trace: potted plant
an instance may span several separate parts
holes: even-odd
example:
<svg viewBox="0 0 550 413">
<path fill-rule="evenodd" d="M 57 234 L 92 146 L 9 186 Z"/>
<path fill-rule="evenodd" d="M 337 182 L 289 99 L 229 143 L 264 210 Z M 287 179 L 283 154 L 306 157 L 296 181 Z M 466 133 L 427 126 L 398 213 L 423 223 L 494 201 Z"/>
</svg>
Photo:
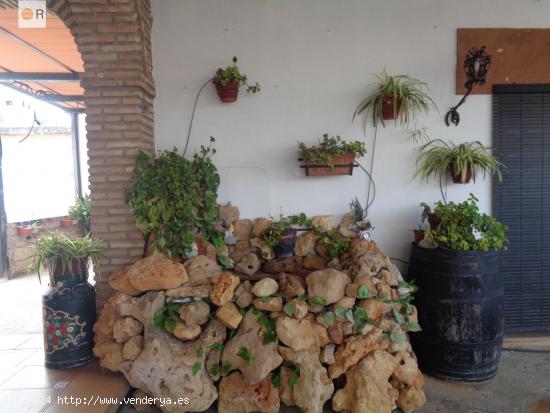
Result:
<svg viewBox="0 0 550 413">
<path fill-rule="evenodd" d="M 260 85 L 257 83 L 250 85 L 248 83 L 247 75 L 241 74 L 236 64 L 238 60 L 237 57 L 233 57 L 233 64 L 224 68 L 218 68 L 214 77 L 213 82 L 220 98 L 223 103 L 228 103 L 235 102 L 237 99 L 239 88 L 241 85 L 245 86 L 248 93 L 257 93 L 260 89 Z"/>
<path fill-rule="evenodd" d="M 425 236 L 425 232 L 420 225 L 419 228 L 413 230 L 414 239 L 414 243 L 417 245 L 423 240 Z"/>
<path fill-rule="evenodd" d="M 323 137 L 318 144 L 307 147 L 304 142 L 300 141 L 298 145 L 301 156 L 300 160 L 303 160 L 304 165 L 300 166 L 306 170 L 306 176 L 323 176 L 346 175 L 353 175 L 354 159 L 365 155 L 366 151 L 364 143 L 359 141 L 347 142 L 339 136 L 331 136 L 323 133 Z"/>
<path fill-rule="evenodd" d="M 61 218 L 61 224 L 62 228 L 70 228 L 74 226 L 78 222 L 77 220 L 70 217 L 70 216 L 66 216 Z"/>
<path fill-rule="evenodd" d="M 85 364 L 93 359 L 93 333 L 92 328 L 96 320 L 95 288 L 87 281 L 89 262 L 93 264 L 95 270 L 99 271 L 98 262 L 103 256 L 105 248 L 103 241 L 86 236 L 82 238 L 70 239 L 61 233 L 52 233 L 39 239 L 35 245 L 35 257 L 34 264 L 40 281 L 43 270 L 48 269 L 50 277 L 50 287 L 42 296 L 43 309 L 45 360 L 45 365 L 49 368 L 72 368 Z"/>
<path fill-rule="evenodd" d="M 384 71 L 381 76 L 376 75 L 378 82 L 374 84 L 375 90 L 362 101 L 355 110 L 353 118 L 363 113 L 367 114 L 371 113 L 374 127 L 380 122 L 385 126 L 384 120 L 395 120 L 400 119 L 401 124 L 408 125 L 417 112 L 428 112 L 431 106 L 436 107 L 435 102 L 424 90 L 428 85 L 424 82 L 413 78 L 407 75 L 400 75 L 390 76 Z M 365 124 L 368 117 L 365 115 Z"/>
<path fill-rule="evenodd" d="M 90 218 L 91 210 L 91 206 L 90 199 L 88 195 L 78 196 L 74 205 L 70 207 L 68 216 L 69 220 L 73 221 L 78 221 L 85 234 L 90 233 L 91 229 Z M 65 228 L 65 218 L 63 225 Z"/>
<path fill-rule="evenodd" d="M 281 214 L 278 221 L 273 221 L 268 229 L 263 232 L 262 237 L 270 247 L 272 247 L 274 252 L 277 257 L 284 257 L 293 255 L 295 246 L 297 233 L 299 229 L 309 229 L 313 227 L 312 223 L 303 212 L 302 214 L 286 217 Z"/>
<path fill-rule="evenodd" d="M 482 172 L 484 176 L 488 174 L 495 175 L 500 181 L 502 178 L 500 170 L 502 166 L 500 162 L 494 158 L 490 152 L 490 148 L 486 147 L 479 141 L 475 141 L 456 144 L 438 139 L 432 140 L 420 147 L 420 153 L 417 163 L 417 171 L 415 176 L 420 176 L 427 180 L 431 177 L 441 178 L 449 173 L 454 183 L 463 184 L 469 183 L 473 177 L 474 182 L 477 175 Z"/>
<path fill-rule="evenodd" d="M 28 238 L 32 236 L 33 233 L 36 233 L 39 228 L 39 223 L 40 221 L 29 222 L 25 222 L 17 224 L 18 235 L 22 237 Z"/>
<path fill-rule="evenodd" d="M 507 247 L 506 226 L 490 216 L 479 211 L 476 199 L 471 193 L 469 199 L 461 203 L 447 202 L 438 202 L 433 209 L 424 204 L 423 215 L 435 215 L 440 221 L 438 226 L 425 229 L 423 244 L 412 243 L 408 278 L 415 280 L 418 287 L 416 299 L 420 323 L 423 327 L 423 332 L 413 334 L 413 345 L 422 369 L 438 377 L 463 381 L 482 381 L 493 377 L 497 371 L 503 334 L 503 287 L 500 275 L 498 252 Z"/>
</svg>

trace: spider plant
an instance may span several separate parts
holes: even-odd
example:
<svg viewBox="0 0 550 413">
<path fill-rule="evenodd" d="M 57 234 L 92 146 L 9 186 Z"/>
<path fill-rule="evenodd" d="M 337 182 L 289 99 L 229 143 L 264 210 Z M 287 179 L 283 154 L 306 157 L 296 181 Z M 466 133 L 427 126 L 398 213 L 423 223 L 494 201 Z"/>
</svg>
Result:
<svg viewBox="0 0 550 413">
<path fill-rule="evenodd" d="M 480 141 L 475 141 L 458 144 L 450 142 L 446 142 L 440 139 L 436 139 L 427 143 L 420 147 L 420 154 L 417 161 L 417 171 L 414 177 L 419 176 L 427 180 L 431 177 L 438 178 L 448 173 L 450 173 L 456 183 L 467 183 L 471 177 L 475 180 L 477 174 L 482 172 L 484 176 L 488 174 L 496 175 L 500 181 L 502 177 L 500 170 L 503 165 L 499 161 L 494 158 L 490 152 L 490 148 L 485 146 Z"/>
<path fill-rule="evenodd" d="M 434 100 L 422 89 L 427 88 L 427 84 L 424 82 L 406 75 L 400 75 L 390 76 L 384 71 L 381 76 L 375 75 L 378 80 L 374 85 L 375 90 L 362 101 L 357 107 L 354 113 L 353 118 L 365 112 L 365 127 L 368 119 L 368 112 L 370 112 L 372 117 L 373 125 L 377 126 L 380 121 L 384 127 L 384 120 L 392 119 L 399 120 L 402 125 L 408 125 L 417 112 L 428 112 L 431 106 L 437 109 Z"/>
<path fill-rule="evenodd" d="M 95 269 L 99 268 L 99 260 L 104 256 L 105 246 L 102 240 L 93 238 L 88 235 L 84 237 L 71 239 L 60 233 L 51 233 L 42 237 L 35 242 L 35 248 L 34 267 L 37 272 L 40 283 L 41 281 L 41 274 L 47 267 L 51 275 L 55 274 L 57 265 L 60 263 L 63 271 L 70 270 L 75 260 L 84 263 L 84 267 L 87 269 L 89 260 Z"/>
</svg>

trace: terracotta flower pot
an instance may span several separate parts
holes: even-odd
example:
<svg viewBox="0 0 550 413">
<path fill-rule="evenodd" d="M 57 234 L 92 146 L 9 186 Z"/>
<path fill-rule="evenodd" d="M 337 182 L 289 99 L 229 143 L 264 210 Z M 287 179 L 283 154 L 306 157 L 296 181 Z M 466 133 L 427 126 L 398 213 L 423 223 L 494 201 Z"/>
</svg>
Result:
<svg viewBox="0 0 550 413">
<path fill-rule="evenodd" d="M 356 155 L 355 153 L 349 153 L 341 155 L 335 156 L 332 159 L 332 165 L 334 165 L 332 168 L 328 165 L 320 165 L 310 162 L 306 158 L 305 162 L 306 176 L 327 176 L 348 175 L 352 175 L 354 162 Z"/>
<path fill-rule="evenodd" d="M 32 235 L 32 227 L 24 226 L 17 226 L 18 231 L 18 235 L 23 237 L 28 238 Z"/>
<path fill-rule="evenodd" d="M 48 269 L 52 278 L 55 280 L 58 277 L 77 276 L 82 279 L 87 277 L 87 259 L 79 258 L 72 258 L 66 267 L 62 265 L 62 261 L 60 257 L 53 257 L 48 259 Z"/>
<path fill-rule="evenodd" d="M 424 230 L 413 230 L 414 236 L 414 242 L 417 246 L 424 238 L 425 234 L 424 235 Z"/>
<path fill-rule="evenodd" d="M 72 227 L 77 224 L 75 223 L 78 221 L 68 218 L 62 218 L 62 219 L 61 223 L 63 228 L 68 228 Z"/>
<path fill-rule="evenodd" d="M 382 120 L 393 120 L 398 117 L 401 110 L 401 101 L 398 101 L 396 106 L 394 109 L 394 100 L 392 96 L 384 96 L 382 100 Z"/>
<path fill-rule="evenodd" d="M 469 183 L 472 178 L 472 167 L 470 163 L 467 168 L 466 175 L 463 180 L 462 175 L 458 174 L 455 174 L 454 169 L 454 165 L 450 165 L 449 167 L 449 171 L 451 175 L 453 182 L 453 183 L 460 184 L 465 184 Z"/>
<path fill-rule="evenodd" d="M 231 103 L 236 101 L 238 96 L 239 88 L 239 82 L 230 82 L 225 85 L 222 85 L 218 83 L 214 82 L 216 89 L 221 101 L 224 103 Z"/>
</svg>

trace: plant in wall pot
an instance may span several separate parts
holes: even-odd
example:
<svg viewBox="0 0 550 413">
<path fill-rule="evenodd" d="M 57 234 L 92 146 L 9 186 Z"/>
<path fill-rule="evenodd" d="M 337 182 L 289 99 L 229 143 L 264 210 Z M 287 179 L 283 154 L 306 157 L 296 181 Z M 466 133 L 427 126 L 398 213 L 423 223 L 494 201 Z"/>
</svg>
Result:
<svg viewBox="0 0 550 413">
<path fill-rule="evenodd" d="M 81 227 L 86 234 L 90 233 L 91 229 L 90 218 L 91 210 L 91 206 L 90 199 L 88 195 L 78 196 L 74 205 L 69 208 L 69 213 L 68 218 L 73 221 L 78 221 Z"/>
<path fill-rule="evenodd" d="M 301 157 L 304 163 L 301 167 L 306 170 L 306 176 L 322 176 L 345 175 L 353 175 L 354 159 L 365 155 L 366 151 L 364 143 L 359 141 L 353 141 L 349 142 L 338 136 L 331 136 L 324 134 L 322 139 L 318 144 L 307 147 L 303 141 L 297 142 Z"/>
<path fill-rule="evenodd" d="M 27 238 L 31 238 L 32 234 L 37 232 L 40 227 L 40 225 L 39 227 L 40 221 L 33 221 L 29 222 L 22 222 L 17 224 L 18 235 Z"/>
<path fill-rule="evenodd" d="M 500 180 L 502 179 L 500 170 L 503 165 L 490 153 L 490 149 L 478 141 L 474 141 L 457 144 L 450 142 L 446 142 L 440 139 L 432 140 L 420 147 L 420 154 L 417 161 L 417 171 L 415 176 L 419 176 L 427 180 L 431 177 L 441 178 L 449 173 L 454 183 L 463 184 L 469 183 L 472 177 L 475 183 L 476 176 L 480 173 L 494 175 Z"/>
<path fill-rule="evenodd" d="M 70 239 L 63 234 L 52 233 L 39 239 L 35 244 L 35 258 L 34 263 L 40 280 L 41 275 L 47 267 L 50 277 L 50 287 L 42 296 L 43 308 L 44 335 L 45 355 L 45 365 L 49 368 L 70 368 L 82 365 L 93 359 L 93 336 L 92 327 L 96 320 L 95 288 L 88 281 L 88 267 L 91 262 L 94 267 L 95 271 L 99 271 L 98 262 L 104 255 L 105 247 L 102 241 L 88 236 L 81 238 Z"/>
<path fill-rule="evenodd" d="M 400 120 L 401 124 L 408 125 L 418 111 L 427 113 L 431 107 L 436 108 L 435 102 L 424 90 L 428 85 L 424 82 L 406 75 L 400 75 L 390 76 L 384 71 L 381 76 L 376 76 L 378 81 L 375 85 L 374 91 L 365 98 L 357 107 L 354 113 L 354 118 L 359 115 L 365 112 L 365 125 L 370 111 L 374 127 L 380 123 L 385 126 L 384 120 Z"/>
<path fill-rule="evenodd" d="M 218 68 L 214 77 L 213 82 L 220 98 L 223 103 L 228 103 L 235 102 L 237 99 L 239 89 L 241 85 L 245 86 L 248 93 L 256 93 L 260 91 L 260 85 L 257 83 L 250 85 L 248 83 L 247 75 L 241 74 L 236 64 L 238 60 L 237 57 L 233 57 L 233 64 L 224 68 Z"/>
<path fill-rule="evenodd" d="M 279 257 L 291 256 L 294 252 L 294 250 L 298 228 L 311 228 L 312 224 L 305 214 L 301 214 L 287 217 L 281 215 L 278 221 L 272 222 L 269 228 L 263 233 L 262 237 L 268 245 L 272 247 L 275 254 Z"/>
<path fill-rule="evenodd" d="M 469 198 L 462 203 L 438 202 L 433 209 L 424 203 L 423 216 L 434 215 L 440 220 L 439 225 L 426 229 L 424 240 L 418 244 L 412 243 L 408 278 L 415 280 L 418 287 L 416 299 L 420 323 L 423 327 L 423 332 L 412 335 L 413 343 L 422 369 L 438 377 L 463 381 L 481 381 L 493 377 L 497 371 L 503 334 L 503 288 L 499 270 L 499 251 L 507 248 L 506 226 L 490 216 L 479 211 L 476 198 L 471 194 Z"/>
</svg>

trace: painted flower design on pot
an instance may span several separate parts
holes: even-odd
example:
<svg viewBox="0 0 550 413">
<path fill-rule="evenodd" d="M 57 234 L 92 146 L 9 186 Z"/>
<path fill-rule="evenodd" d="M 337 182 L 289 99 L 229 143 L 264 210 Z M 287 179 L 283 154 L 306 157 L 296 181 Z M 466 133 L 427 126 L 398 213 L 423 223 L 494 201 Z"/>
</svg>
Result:
<svg viewBox="0 0 550 413">
<path fill-rule="evenodd" d="M 84 330 L 87 324 L 86 322 L 80 322 L 78 314 L 73 316 L 66 312 L 62 311 L 53 311 L 50 307 L 45 307 L 43 311 L 44 323 L 44 327 L 46 332 L 44 346 L 48 354 L 51 354 L 58 350 L 65 348 L 72 344 L 74 346 L 80 346 L 86 343 L 81 341 L 85 334 Z"/>
</svg>

